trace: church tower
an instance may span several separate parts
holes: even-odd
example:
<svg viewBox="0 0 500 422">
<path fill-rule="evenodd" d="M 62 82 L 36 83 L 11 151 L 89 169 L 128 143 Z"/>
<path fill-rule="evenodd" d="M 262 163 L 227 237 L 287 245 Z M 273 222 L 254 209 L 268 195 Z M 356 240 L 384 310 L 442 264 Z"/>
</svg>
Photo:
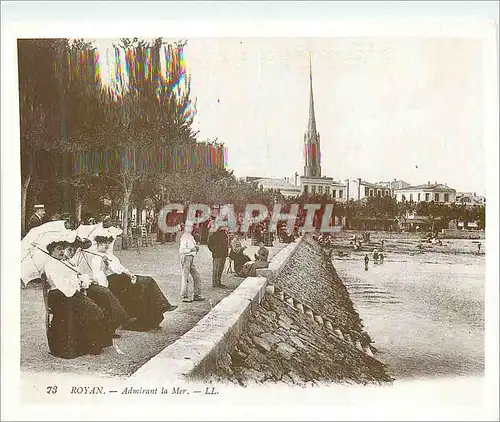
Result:
<svg viewBox="0 0 500 422">
<path fill-rule="evenodd" d="M 316 129 L 313 94 L 311 57 L 310 56 L 310 91 L 309 114 L 308 128 L 307 131 L 304 135 L 304 153 L 305 159 L 304 176 L 309 177 L 321 177 L 321 166 L 320 143 L 320 136 Z"/>
</svg>

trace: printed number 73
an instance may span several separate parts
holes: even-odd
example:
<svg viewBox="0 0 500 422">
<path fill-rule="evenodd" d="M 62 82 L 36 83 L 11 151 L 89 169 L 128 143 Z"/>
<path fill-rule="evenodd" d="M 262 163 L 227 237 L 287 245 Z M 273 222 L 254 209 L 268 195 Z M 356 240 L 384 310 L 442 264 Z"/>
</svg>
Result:
<svg viewBox="0 0 500 422">
<path fill-rule="evenodd" d="M 45 387 L 47 388 L 47 394 L 56 394 L 57 392 L 57 386 L 49 386 Z"/>
</svg>

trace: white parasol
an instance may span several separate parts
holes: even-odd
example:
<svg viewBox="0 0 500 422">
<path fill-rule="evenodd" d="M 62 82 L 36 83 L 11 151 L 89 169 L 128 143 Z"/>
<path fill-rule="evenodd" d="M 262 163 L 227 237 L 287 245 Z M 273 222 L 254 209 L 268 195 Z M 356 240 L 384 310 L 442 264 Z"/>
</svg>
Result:
<svg viewBox="0 0 500 422">
<path fill-rule="evenodd" d="M 96 233 L 102 229 L 102 223 L 97 223 L 99 224 L 86 225 L 82 224 L 76 229 L 77 233 L 78 236 L 83 239 L 88 239 L 92 241 L 92 243 L 95 243 L 94 240 Z"/>
<path fill-rule="evenodd" d="M 87 249 L 82 249 L 78 250 L 73 259 L 73 261 L 80 271 L 84 274 L 91 274 L 92 270 L 91 269 L 90 263 L 93 256 L 98 255 L 102 256 L 103 255 L 97 252 L 97 245 L 94 239 L 98 236 L 109 237 L 113 237 L 113 240 L 109 246 L 106 253 L 110 255 L 109 260 L 112 261 L 114 256 L 113 251 L 114 244 L 117 236 L 123 233 L 122 228 L 112 227 L 104 228 L 102 223 L 94 225 L 81 225 L 77 230 L 80 237 L 84 237 L 92 241 L 92 246 Z"/>
<path fill-rule="evenodd" d="M 60 222 L 48 222 L 31 230 L 21 242 L 21 280 L 25 286 L 32 280 L 40 278 L 44 270 L 44 266 L 48 259 L 53 259 L 48 252 L 46 248 L 49 243 L 56 241 L 63 241 L 74 242 L 76 238 L 76 231 L 66 229 L 64 225 L 54 224 Z"/>
</svg>

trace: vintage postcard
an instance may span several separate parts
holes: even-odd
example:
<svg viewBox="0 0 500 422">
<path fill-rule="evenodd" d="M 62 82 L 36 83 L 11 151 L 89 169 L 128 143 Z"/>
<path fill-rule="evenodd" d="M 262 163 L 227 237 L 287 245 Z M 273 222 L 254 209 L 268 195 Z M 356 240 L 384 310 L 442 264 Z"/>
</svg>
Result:
<svg viewBox="0 0 500 422">
<path fill-rule="evenodd" d="M 498 247 L 498 26 L 488 19 L 408 20 L 174 20 L 163 14 L 161 6 L 150 21 L 54 21 L 6 22 L 2 46 L 2 163 L 3 213 L 2 294 L 2 405 L 10 408 L 5 420 L 54 418 L 159 420 L 258 419 L 342 420 L 496 418 L 498 383 Z"/>
</svg>

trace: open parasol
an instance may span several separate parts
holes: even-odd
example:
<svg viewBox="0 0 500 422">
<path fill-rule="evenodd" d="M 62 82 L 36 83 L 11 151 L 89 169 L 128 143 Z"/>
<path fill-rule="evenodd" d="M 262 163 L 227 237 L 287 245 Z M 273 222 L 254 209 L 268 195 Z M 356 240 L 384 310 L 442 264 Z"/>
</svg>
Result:
<svg viewBox="0 0 500 422">
<path fill-rule="evenodd" d="M 76 231 L 72 231 L 65 228 L 64 223 L 63 225 L 53 224 L 58 222 L 48 222 L 31 230 L 21 242 L 21 280 L 25 286 L 31 281 L 40 278 L 44 270 L 44 266 L 48 259 L 53 259 L 48 252 L 46 248 L 51 242 L 58 241 L 64 241 L 73 242 L 76 238 Z"/>
</svg>

